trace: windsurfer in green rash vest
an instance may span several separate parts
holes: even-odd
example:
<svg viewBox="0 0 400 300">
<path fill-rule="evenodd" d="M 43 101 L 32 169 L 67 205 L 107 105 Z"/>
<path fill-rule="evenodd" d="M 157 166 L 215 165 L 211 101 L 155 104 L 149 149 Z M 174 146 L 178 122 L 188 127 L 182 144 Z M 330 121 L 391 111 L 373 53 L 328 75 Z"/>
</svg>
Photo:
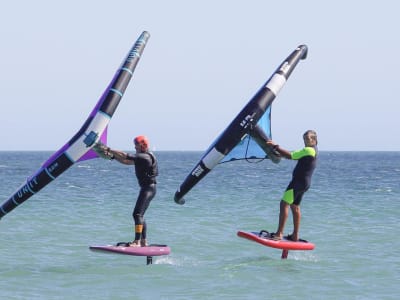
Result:
<svg viewBox="0 0 400 300">
<path fill-rule="evenodd" d="M 316 131 L 309 130 L 304 133 L 303 137 L 305 146 L 304 148 L 296 151 L 290 152 L 282 148 L 271 140 L 267 141 L 267 144 L 280 154 L 282 157 L 298 161 L 293 171 L 292 178 L 280 202 L 279 224 L 276 233 L 271 234 L 276 241 L 282 239 L 285 225 L 288 215 L 290 206 L 293 217 L 293 232 L 285 238 L 290 240 L 297 241 L 299 240 L 299 231 L 301 218 L 300 203 L 304 194 L 309 188 L 311 184 L 311 178 L 316 166 L 317 156 L 318 151 L 317 146 L 318 143 Z"/>
</svg>

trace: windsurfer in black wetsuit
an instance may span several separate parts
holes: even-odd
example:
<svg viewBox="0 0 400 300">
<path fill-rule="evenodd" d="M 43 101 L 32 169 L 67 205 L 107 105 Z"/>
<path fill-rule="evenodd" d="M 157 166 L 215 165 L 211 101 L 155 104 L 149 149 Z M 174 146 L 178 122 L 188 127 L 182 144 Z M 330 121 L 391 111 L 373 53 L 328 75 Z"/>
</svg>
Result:
<svg viewBox="0 0 400 300">
<path fill-rule="evenodd" d="M 317 154 L 318 153 L 317 146 L 317 136 L 316 132 L 312 130 L 309 130 L 304 133 L 303 137 L 305 146 L 304 148 L 296 151 L 290 152 L 282 148 L 271 140 L 267 141 L 268 146 L 269 145 L 282 156 L 288 159 L 298 160 L 297 164 L 293 171 L 292 179 L 287 188 L 280 203 L 279 225 L 276 233 L 271 234 L 276 241 L 282 239 L 284 229 L 290 206 L 293 217 L 293 224 L 294 228 L 292 234 L 288 235 L 287 238 L 294 241 L 298 241 L 301 216 L 300 203 L 304 194 L 309 188 L 311 184 L 311 177 L 316 166 Z"/>
<path fill-rule="evenodd" d="M 135 166 L 135 172 L 140 187 L 140 191 L 136 203 L 133 213 L 133 216 L 135 224 L 135 237 L 133 242 L 129 243 L 129 246 L 136 247 L 147 246 L 146 234 L 147 228 L 144 215 L 151 201 L 154 197 L 156 193 L 156 177 L 158 174 L 158 167 L 156 157 L 149 150 L 149 140 L 144 136 L 139 136 L 134 139 L 136 154 L 132 155 L 122 151 L 110 149 L 102 144 L 101 149 L 108 158 L 114 159 L 123 164 Z"/>
</svg>

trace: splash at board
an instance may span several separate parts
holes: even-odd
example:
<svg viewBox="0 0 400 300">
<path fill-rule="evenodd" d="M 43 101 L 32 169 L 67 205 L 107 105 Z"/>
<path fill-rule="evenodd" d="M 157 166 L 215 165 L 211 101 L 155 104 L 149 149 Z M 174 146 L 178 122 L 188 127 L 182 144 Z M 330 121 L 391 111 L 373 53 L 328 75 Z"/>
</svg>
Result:
<svg viewBox="0 0 400 300">
<path fill-rule="evenodd" d="M 282 249 L 282 253 L 281 258 L 286 259 L 290 250 L 312 250 L 316 247 L 314 244 L 305 240 L 301 239 L 298 241 L 293 241 L 286 237 L 285 237 L 280 240 L 275 240 L 268 231 L 262 230 L 259 232 L 252 232 L 238 231 L 237 234 L 240 237 L 260 244 L 265 246 L 274 248 L 278 249 Z"/>
<path fill-rule="evenodd" d="M 150 36 L 148 32 L 144 31 L 139 37 L 131 49 L 110 83 L 97 103 L 86 121 L 78 132 L 61 148 L 56 152 L 40 167 L 38 171 L 28 178 L 24 184 L 0 206 L 0 219 L 35 194 L 55 179 L 75 163 L 94 158 L 99 157 L 94 148 L 97 142 L 107 143 L 107 127 L 133 75 L 133 73 L 144 50 L 146 44 Z"/>
<path fill-rule="evenodd" d="M 220 136 L 211 145 L 177 190 L 174 197 L 174 201 L 178 204 L 185 204 L 184 196 L 203 178 L 214 168 L 217 164 L 242 158 L 248 159 L 259 158 L 268 158 L 276 163 L 280 161 L 280 156 L 267 146 L 266 141 L 271 138 L 270 121 L 271 105 L 277 95 L 284 85 L 299 61 L 306 58 L 307 54 L 307 46 L 301 44 L 288 56 L 268 80 L 246 105 Z M 239 153 L 240 158 L 235 155 Z M 257 149 L 253 153 L 252 149 Z"/>
</svg>

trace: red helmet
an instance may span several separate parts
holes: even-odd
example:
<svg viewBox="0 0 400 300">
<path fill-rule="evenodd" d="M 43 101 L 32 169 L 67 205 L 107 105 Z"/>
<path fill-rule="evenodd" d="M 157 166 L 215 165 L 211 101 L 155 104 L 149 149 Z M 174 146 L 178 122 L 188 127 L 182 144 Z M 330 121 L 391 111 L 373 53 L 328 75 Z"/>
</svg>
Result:
<svg viewBox="0 0 400 300">
<path fill-rule="evenodd" d="M 135 144 L 140 145 L 143 150 L 148 148 L 149 146 L 149 142 L 147 137 L 143 135 L 142 135 L 135 137 L 133 141 L 134 141 Z"/>
</svg>

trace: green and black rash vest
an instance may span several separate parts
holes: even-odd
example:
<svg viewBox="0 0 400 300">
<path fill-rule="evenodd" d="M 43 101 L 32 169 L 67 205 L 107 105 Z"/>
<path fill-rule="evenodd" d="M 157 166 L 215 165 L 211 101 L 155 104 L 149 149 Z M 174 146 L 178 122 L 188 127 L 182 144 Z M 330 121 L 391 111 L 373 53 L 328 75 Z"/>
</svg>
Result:
<svg viewBox="0 0 400 300">
<path fill-rule="evenodd" d="M 302 149 L 295 151 L 291 152 L 291 159 L 298 160 L 297 164 L 293 171 L 293 177 L 292 181 L 302 185 L 306 190 L 310 187 L 312 175 L 316 167 L 318 150 L 316 146 L 312 147 L 307 146 Z"/>
</svg>

